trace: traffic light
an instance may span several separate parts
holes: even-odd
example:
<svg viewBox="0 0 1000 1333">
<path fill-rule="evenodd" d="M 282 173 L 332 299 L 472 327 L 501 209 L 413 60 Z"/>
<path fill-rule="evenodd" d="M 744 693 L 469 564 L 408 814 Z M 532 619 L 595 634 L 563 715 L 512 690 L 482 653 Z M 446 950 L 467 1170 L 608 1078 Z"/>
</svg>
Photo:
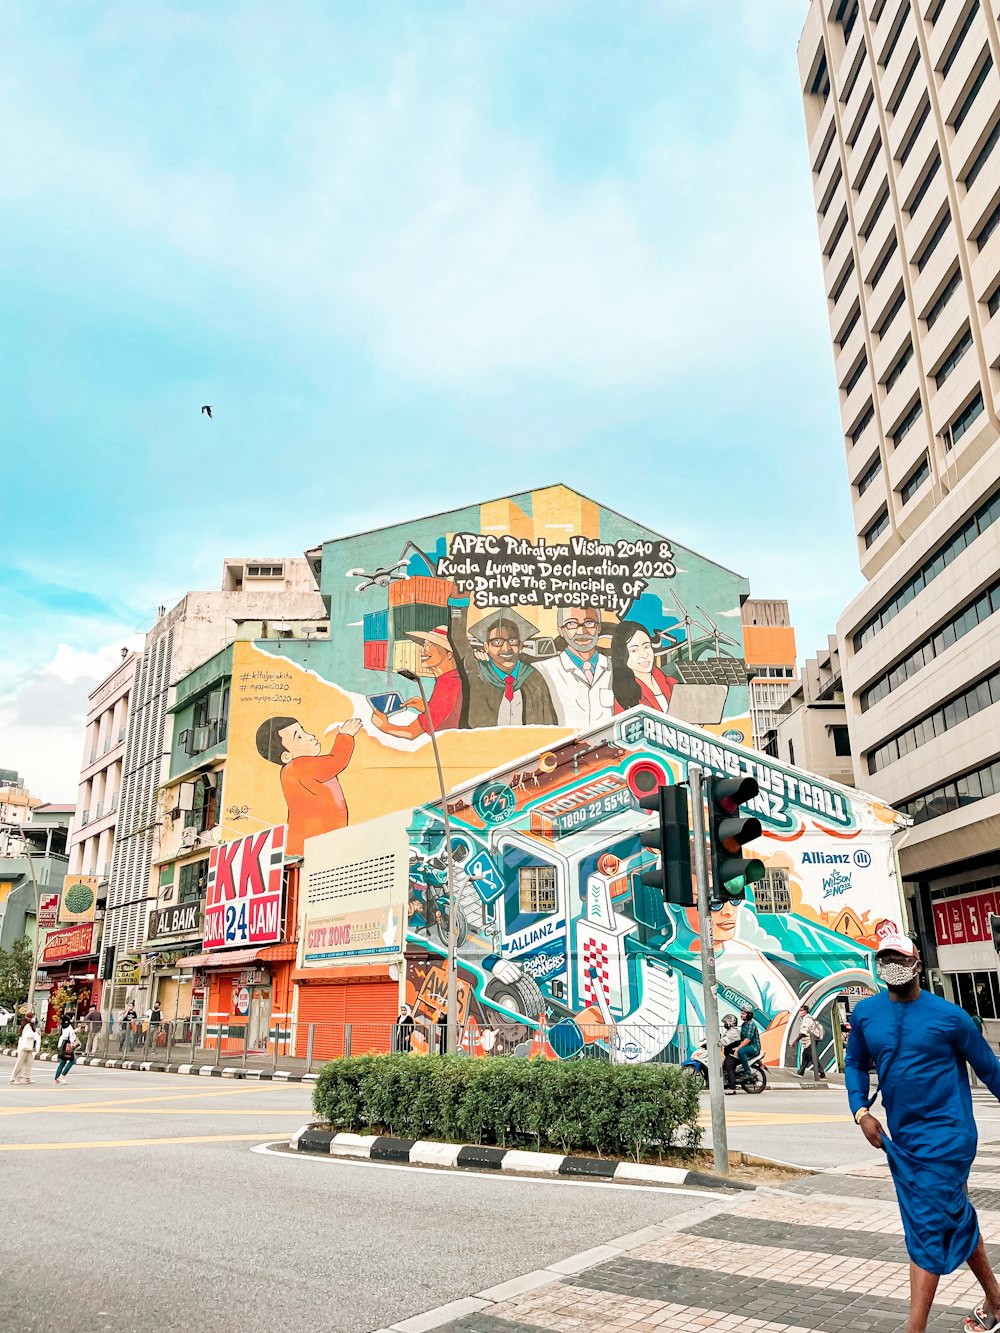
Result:
<svg viewBox="0 0 1000 1333">
<path fill-rule="evenodd" d="M 990 918 L 990 925 L 993 944 L 996 951 L 1000 954 L 1000 916 L 991 913 Z"/>
<path fill-rule="evenodd" d="M 660 854 L 660 867 L 642 872 L 640 878 L 643 883 L 662 892 L 665 902 L 683 906 L 694 906 L 691 871 L 691 857 L 687 789 L 685 784 L 667 785 L 659 784 L 655 790 L 639 798 L 639 807 L 657 813 L 657 826 L 639 833 L 642 846 L 655 849 Z"/>
<path fill-rule="evenodd" d="M 709 847 L 712 871 L 712 898 L 715 903 L 744 899 L 746 886 L 764 878 L 765 870 L 761 860 L 744 858 L 742 848 L 762 835 L 759 819 L 741 813 L 740 806 L 758 796 L 758 782 L 753 777 L 731 778 L 709 777 L 705 783 L 708 807 Z"/>
</svg>

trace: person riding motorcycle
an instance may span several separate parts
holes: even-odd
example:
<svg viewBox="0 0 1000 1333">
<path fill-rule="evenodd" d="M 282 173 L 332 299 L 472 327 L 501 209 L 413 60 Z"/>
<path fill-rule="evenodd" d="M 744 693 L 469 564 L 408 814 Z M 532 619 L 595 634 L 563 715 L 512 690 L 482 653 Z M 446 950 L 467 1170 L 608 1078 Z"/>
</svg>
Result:
<svg viewBox="0 0 1000 1333">
<path fill-rule="evenodd" d="M 748 1006 L 744 1006 L 741 1011 L 740 1043 L 734 1050 L 743 1069 L 744 1077 L 749 1081 L 751 1077 L 750 1061 L 761 1054 L 760 1031 L 754 1019 L 754 1011 Z"/>
<path fill-rule="evenodd" d="M 742 1039 L 736 1015 L 731 1013 L 725 1015 L 722 1021 L 721 1041 L 723 1056 L 723 1070 L 726 1095 L 735 1095 L 736 1087 L 736 1071 L 739 1065 L 739 1061 L 735 1053 L 737 1047 Z"/>
</svg>

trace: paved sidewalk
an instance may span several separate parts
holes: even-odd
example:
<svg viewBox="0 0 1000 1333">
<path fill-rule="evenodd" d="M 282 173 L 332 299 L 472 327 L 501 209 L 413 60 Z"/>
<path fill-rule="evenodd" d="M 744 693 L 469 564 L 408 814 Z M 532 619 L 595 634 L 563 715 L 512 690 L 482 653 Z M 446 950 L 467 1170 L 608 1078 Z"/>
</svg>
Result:
<svg viewBox="0 0 1000 1333">
<path fill-rule="evenodd" d="M 733 1333 L 900 1333 L 907 1321 L 908 1267 L 899 1215 L 887 1167 L 879 1163 L 813 1176 L 778 1190 L 759 1191 L 732 1203 L 720 1201 L 616 1244 L 524 1277 L 448 1308 L 392 1325 L 404 1333 L 433 1328 L 465 1333 L 536 1333 L 540 1330 L 594 1333 L 615 1329 L 635 1333 L 702 1333 L 709 1329 Z M 969 1184 L 993 1263 L 1000 1263 L 1000 1145 L 983 1145 Z M 981 1293 L 967 1267 L 941 1281 L 929 1333 L 953 1333 Z"/>
</svg>

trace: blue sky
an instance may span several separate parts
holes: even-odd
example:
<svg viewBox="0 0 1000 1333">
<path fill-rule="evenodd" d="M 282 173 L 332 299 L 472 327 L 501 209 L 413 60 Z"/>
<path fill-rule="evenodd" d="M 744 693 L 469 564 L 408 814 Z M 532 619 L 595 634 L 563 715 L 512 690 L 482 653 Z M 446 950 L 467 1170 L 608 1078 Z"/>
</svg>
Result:
<svg viewBox="0 0 1000 1333">
<path fill-rule="evenodd" d="M 806 0 L 552 0 L 192 3 L 51 3 L 5 9 L 0 152 L 0 520 L 0 766 L 16 766 L 46 799 L 74 799 L 85 693 L 155 612 L 193 587 L 217 587 L 224 554 L 289 554 L 339 534 L 561 480 L 749 577 L 755 594 L 790 598 L 803 656 L 822 641 L 859 585 L 795 62 Z"/>
</svg>

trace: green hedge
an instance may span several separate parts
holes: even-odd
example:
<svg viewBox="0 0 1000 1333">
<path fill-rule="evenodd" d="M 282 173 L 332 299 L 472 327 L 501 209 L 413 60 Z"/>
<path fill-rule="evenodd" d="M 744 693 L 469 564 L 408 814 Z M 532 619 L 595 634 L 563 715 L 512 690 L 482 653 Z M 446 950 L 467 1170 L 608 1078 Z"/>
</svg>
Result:
<svg viewBox="0 0 1000 1333">
<path fill-rule="evenodd" d="M 324 1065 L 314 1089 L 314 1110 L 335 1129 L 410 1138 L 585 1153 L 639 1159 L 669 1147 L 696 1147 L 699 1140 L 697 1090 L 678 1068 L 658 1064 L 619 1066 L 600 1061 L 560 1061 L 504 1057 L 424 1056 L 409 1054 L 345 1058 Z"/>
</svg>

